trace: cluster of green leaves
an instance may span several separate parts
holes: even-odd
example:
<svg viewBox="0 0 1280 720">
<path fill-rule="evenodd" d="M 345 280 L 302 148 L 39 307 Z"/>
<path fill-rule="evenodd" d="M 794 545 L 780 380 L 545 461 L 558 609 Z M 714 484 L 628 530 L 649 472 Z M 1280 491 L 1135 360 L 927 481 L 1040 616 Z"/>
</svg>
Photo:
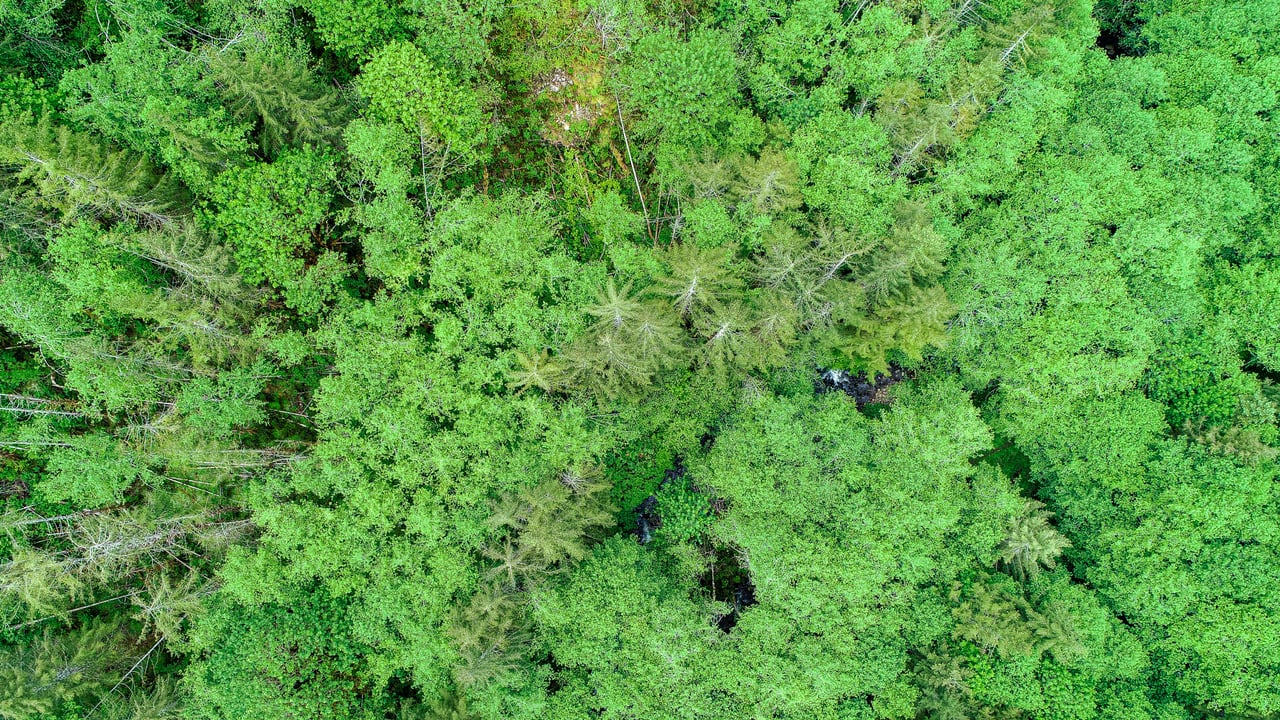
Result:
<svg viewBox="0 0 1280 720">
<path fill-rule="evenodd" d="M 956 221 L 955 252 L 943 284 L 959 307 L 947 356 L 971 388 L 983 390 L 988 421 L 1026 454 L 1036 494 L 1061 518 L 1073 577 L 1090 582 L 1104 606 L 1121 619 L 1148 655 L 1130 677 L 1146 684 L 1111 705 L 1110 716 L 1265 715 L 1277 709 L 1270 639 L 1274 561 L 1255 538 L 1269 536 L 1272 495 L 1258 484 L 1274 474 L 1275 408 L 1269 379 L 1276 367 L 1260 326 L 1274 254 L 1275 205 L 1265 188 L 1277 169 L 1273 132 L 1275 39 L 1254 22 L 1276 17 L 1274 4 L 1211 3 L 1193 8 L 1160 2 L 1098 8 L 1116 37 L 1109 58 L 1099 50 L 1083 55 L 1055 81 L 1023 90 L 1027 103 L 1000 110 L 975 135 L 940 181 L 938 204 Z"/>
<path fill-rule="evenodd" d="M 494 2 L 0 0 L 0 719 L 185 718 L 817 719 L 1262 717 L 1280 712 L 1280 493 L 1280 266 L 1279 4 L 1274 0 L 878 0 Z"/>
</svg>

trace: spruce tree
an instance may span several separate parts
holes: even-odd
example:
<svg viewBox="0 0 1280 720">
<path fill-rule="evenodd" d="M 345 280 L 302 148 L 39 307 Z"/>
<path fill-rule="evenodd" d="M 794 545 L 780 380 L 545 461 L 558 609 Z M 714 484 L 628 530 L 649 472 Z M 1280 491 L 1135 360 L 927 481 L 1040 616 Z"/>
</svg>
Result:
<svg viewBox="0 0 1280 720">
<path fill-rule="evenodd" d="M 968 700 L 974 695 L 969 681 L 973 673 L 965 664 L 962 658 L 955 656 L 945 645 L 940 649 L 927 651 L 915 666 L 915 678 L 921 692 L 919 707 L 922 715 L 937 720 L 967 720 L 969 716 Z"/>
<path fill-rule="evenodd" d="M 1048 653 L 1061 663 L 1069 663 L 1085 655 L 1087 650 L 1079 634 L 1075 619 L 1066 606 L 1060 603 L 1050 603 L 1047 607 L 1043 607 L 1037 612 L 1032 612 L 1028 620 L 1031 627 L 1036 636 L 1036 646 L 1039 651 Z"/>
<path fill-rule="evenodd" d="M 203 597 L 209 594 L 210 590 L 197 571 L 192 570 L 175 581 L 170 575 L 162 572 L 148 575 L 145 580 L 143 591 L 131 599 L 136 608 L 135 617 L 142 624 L 142 633 L 172 639 L 178 638 L 180 630 L 187 619 L 199 616 L 204 608 Z"/>
<path fill-rule="evenodd" d="M 144 259 L 163 271 L 171 274 L 173 279 L 170 285 L 174 292 L 208 297 L 225 305 L 233 306 L 251 301 L 254 295 L 235 271 L 234 261 L 226 248 L 194 224 L 184 224 L 178 227 L 164 230 L 113 234 L 103 238 L 114 243 L 120 250 Z"/>
<path fill-rule="evenodd" d="M 680 333 L 668 308 L 638 298 L 627 285 L 619 289 L 611 278 L 598 295 L 596 304 L 586 309 L 596 320 L 588 329 L 564 354 L 570 385 L 607 398 L 631 392 L 650 383 L 654 373 L 679 363 L 681 356 Z"/>
<path fill-rule="evenodd" d="M 272 55 L 262 50 L 252 50 L 243 54 L 230 51 L 213 53 L 210 62 L 214 77 L 224 94 L 230 99 L 229 108 L 236 117 L 255 123 L 258 129 L 258 144 L 265 155 L 274 156 L 285 146 L 297 146 L 308 143 L 319 146 L 331 142 L 342 128 L 343 113 L 336 92 L 323 86 L 317 77 L 301 62 L 285 54 Z"/>
<path fill-rule="evenodd" d="M 165 677 L 155 678 L 150 688 L 137 685 L 130 686 L 127 691 L 123 689 L 104 698 L 97 712 L 104 720 L 177 720 L 182 717 L 184 708 L 181 693 L 176 682 Z"/>
<path fill-rule="evenodd" d="M 908 298 L 914 289 L 927 287 L 935 283 L 942 273 L 944 260 L 948 250 L 946 242 L 931 226 L 929 217 L 922 207 L 914 204 L 904 204 L 898 208 L 898 219 L 890 236 L 875 251 L 859 257 L 855 266 L 858 278 L 872 307 L 890 305 Z"/>
<path fill-rule="evenodd" d="M 454 667 L 453 676 L 456 682 L 463 687 L 483 685 L 506 675 L 518 665 L 527 636 L 519 624 L 520 606 L 515 597 L 497 582 L 484 587 L 472 597 L 468 604 L 452 611 L 446 626 L 446 632 L 460 656 L 460 662 Z"/>
<path fill-rule="evenodd" d="M 1037 574 L 1042 567 L 1053 568 L 1059 555 L 1071 545 L 1070 541 L 1061 535 L 1051 523 L 1052 513 L 1044 510 L 1041 502 L 1027 499 L 1023 512 L 1011 520 L 1006 537 L 999 547 L 1001 564 L 1017 579 L 1027 579 Z"/>
<path fill-rule="evenodd" d="M 549 351 L 545 349 L 535 355 L 528 355 L 519 352 L 515 353 L 516 361 L 520 368 L 511 372 L 509 388 L 519 393 L 533 387 L 539 388 L 546 393 L 554 392 L 559 387 L 565 367 L 550 357 Z"/>
<path fill-rule="evenodd" d="M 70 571 L 69 567 L 53 553 L 36 548 L 29 547 L 12 550 L 8 561 L 0 566 L 0 590 L 5 596 L 6 604 L 16 603 L 18 613 L 28 618 L 64 613 L 71 603 L 84 597 L 86 589 L 84 581 Z"/>
<path fill-rule="evenodd" d="M 110 623 L 95 621 L 72 633 L 60 635 L 48 630 L 24 646 L 18 646 L 0 655 L 0 718 L 7 720 L 25 720 L 54 711 L 71 700 L 84 699 L 108 687 L 123 662 L 122 648 L 118 645 L 118 627 Z"/>
<path fill-rule="evenodd" d="M 746 156 L 734 164 L 737 176 L 731 187 L 731 194 L 758 214 L 775 214 L 799 208 L 802 204 L 799 175 L 796 165 L 777 147 L 766 148 L 757 158 Z"/>
<path fill-rule="evenodd" d="M 145 226 L 156 228 L 174 226 L 185 211 L 187 195 L 176 180 L 158 170 L 143 156 L 113 147 L 89 135 L 53 123 L 48 116 L 38 120 L 13 118 L 0 124 L 0 161 L 6 168 L 3 174 L 5 186 L 17 188 L 10 197 L 32 209 L 57 211 L 64 219 L 84 213 L 135 221 Z"/>
<path fill-rule="evenodd" d="M 673 247 L 667 251 L 666 258 L 671 267 L 670 273 L 658 279 L 657 287 L 660 294 L 670 299 L 672 304 L 681 317 L 688 318 L 693 315 L 714 310 L 740 293 L 742 281 L 731 265 L 730 249 L 726 248 L 703 249 L 693 244 L 681 244 Z"/>
<path fill-rule="evenodd" d="M 1036 637 L 1021 610 L 1025 602 L 1011 594 L 1006 588 L 985 578 L 980 578 L 971 587 L 963 601 L 952 611 L 957 623 L 952 636 L 957 640 L 968 641 L 988 651 L 994 650 L 1002 657 L 1031 654 L 1036 649 Z"/>
<path fill-rule="evenodd" d="M 703 341 L 699 356 L 700 363 L 722 379 L 727 378 L 732 370 L 751 364 L 753 339 L 749 309 L 741 302 L 733 302 L 717 306 L 711 313 L 700 317 L 694 329 Z"/>
</svg>

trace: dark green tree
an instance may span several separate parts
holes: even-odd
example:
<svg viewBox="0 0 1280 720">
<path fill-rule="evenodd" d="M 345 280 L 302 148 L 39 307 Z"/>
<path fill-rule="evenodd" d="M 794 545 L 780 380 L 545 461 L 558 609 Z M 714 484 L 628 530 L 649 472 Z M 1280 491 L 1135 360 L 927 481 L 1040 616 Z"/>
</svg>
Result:
<svg viewBox="0 0 1280 720">
<path fill-rule="evenodd" d="M 1026 579 L 1037 574 L 1042 567 L 1052 569 L 1063 551 L 1071 546 L 1070 541 L 1063 537 L 1050 522 L 1053 513 L 1043 510 L 1044 504 L 1028 499 L 1022 512 L 1010 522 L 1007 536 L 1000 546 L 1000 562 L 1015 578 Z"/>
<path fill-rule="evenodd" d="M 333 141 L 337 136 L 343 121 L 343 110 L 333 89 L 324 87 L 320 80 L 299 59 L 286 55 L 274 56 L 263 50 L 253 50 L 246 52 L 211 52 L 210 66 L 222 92 L 230 101 L 228 107 L 235 117 L 253 124 L 257 131 L 259 148 L 268 156 L 275 156 L 284 147 L 305 145 L 322 146 Z"/>
</svg>

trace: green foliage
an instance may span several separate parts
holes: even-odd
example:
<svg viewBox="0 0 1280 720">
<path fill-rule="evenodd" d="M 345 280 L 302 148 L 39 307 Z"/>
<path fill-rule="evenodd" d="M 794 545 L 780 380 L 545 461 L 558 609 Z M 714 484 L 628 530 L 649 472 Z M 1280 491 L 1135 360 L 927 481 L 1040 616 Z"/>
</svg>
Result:
<svg viewBox="0 0 1280 720">
<path fill-rule="evenodd" d="M 6 604 L 28 609 L 31 614 L 60 613 L 66 610 L 67 601 L 83 599 L 85 584 L 82 579 L 66 572 L 57 560 L 49 555 L 33 548 L 16 548 L 10 552 L 10 558 L 4 567 L 4 586 L 7 595 Z"/>
<path fill-rule="evenodd" d="M 348 0 L 309 0 L 304 7 L 316 18 L 317 31 L 324 41 L 326 46 L 336 53 L 355 58 L 365 58 L 388 41 L 402 35 L 404 28 L 404 11 L 399 3 L 355 2 Z"/>
<path fill-rule="evenodd" d="M 499 536 L 480 551 L 493 565 L 486 574 L 487 585 L 483 586 L 467 606 L 456 608 L 448 620 L 447 633 L 462 657 L 452 673 L 456 682 L 463 687 L 482 686 L 508 677 L 519 661 L 522 647 L 528 640 L 520 616 L 526 593 L 535 591 L 547 577 L 563 571 L 586 556 L 591 536 L 612 520 L 612 511 L 602 493 L 606 487 L 596 479 L 593 468 L 564 470 L 558 478 L 547 480 L 495 502 L 488 524 Z"/>
<path fill-rule="evenodd" d="M 822 224 L 807 230 L 817 236 L 812 239 L 790 227 L 776 226 L 766 235 L 764 252 L 756 261 L 757 282 L 787 297 L 813 331 L 817 343 L 836 351 L 834 362 L 880 372 L 887 368 L 887 352 L 896 351 L 919 360 L 927 348 L 945 343 L 944 328 L 954 309 L 937 282 L 947 249 L 942 238 L 930 225 L 928 216 L 916 205 L 903 205 L 898 209 L 899 221 L 891 237 L 881 244 L 848 229 Z"/>
<path fill-rule="evenodd" d="M 606 246 L 618 245 L 639 235 L 642 229 L 643 219 L 626 205 L 624 199 L 616 192 L 608 192 L 596 198 L 584 212 L 585 219 L 594 231 L 594 235 Z"/>
<path fill-rule="evenodd" d="M 987 651 L 995 651 L 1002 657 L 1031 654 L 1035 648 L 1035 635 L 1032 627 L 1024 613 L 1029 610 L 1004 588 L 979 581 L 972 586 L 970 596 L 965 598 L 953 611 L 957 626 L 953 634 L 954 639 L 973 643 Z"/>
<path fill-rule="evenodd" d="M 196 378 L 185 385 L 176 402 L 176 409 L 183 414 L 188 426 L 211 437 L 229 438 L 239 429 L 250 428 L 266 420 L 261 401 L 258 397 L 271 369 L 264 362 L 248 368 L 238 369 L 222 374 L 215 379 Z"/>
<path fill-rule="evenodd" d="M 152 473 L 137 458 L 125 453 L 110 437 L 101 435 L 85 435 L 77 437 L 65 447 L 54 447 L 48 455 L 46 470 L 47 476 L 37 489 L 44 498 L 53 502 L 70 502 L 79 507 L 92 508 L 120 502 L 125 491 L 135 482 L 151 479 Z"/>
<path fill-rule="evenodd" d="M 1268 717 L 1280 712 L 1278 498 L 1280 329 L 1279 3 L 1274 0 L 939 0 L 728 2 L 495 2 L 0 0 L 0 719 L 172 718 L 785 719 Z"/>
<path fill-rule="evenodd" d="M 47 87 L 42 83 L 19 74 L 15 74 L 0 80 L 0 117 L 6 119 L 26 116 L 41 117 L 50 111 L 55 99 Z"/>
<path fill-rule="evenodd" d="M 202 655 L 185 676 L 193 718 L 277 718 L 294 713 L 317 718 L 376 718 L 385 699 L 379 693 L 362 689 L 355 671 L 361 666 L 363 647 L 351 638 L 345 603 L 316 591 L 299 595 L 294 602 L 246 608 L 222 598 L 207 616 L 192 633 L 192 649 Z"/>
<path fill-rule="evenodd" d="M 1213 338 L 1197 337 L 1169 343 L 1154 356 L 1148 374 L 1148 396 L 1169 406 L 1168 414 L 1171 425 L 1178 426 L 1189 421 L 1200 420 L 1213 424 L 1225 424 L 1234 419 L 1238 396 L 1243 391 L 1237 360 L 1234 364 L 1229 355 L 1230 348 L 1225 343 L 1215 342 Z"/>
<path fill-rule="evenodd" d="M 718 139 L 730 121 L 739 96 L 735 57 L 730 39 L 723 33 L 711 30 L 699 30 L 683 39 L 669 29 L 651 33 L 639 39 L 625 68 L 622 80 L 626 87 L 628 107 L 641 114 L 642 121 L 636 125 L 636 134 L 651 138 L 661 138 L 665 146 L 674 150 L 719 145 Z"/>
<path fill-rule="evenodd" d="M 1264 442 L 1261 437 L 1259 431 L 1235 425 L 1225 428 L 1214 426 L 1205 427 L 1203 423 L 1193 424 L 1188 420 L 1181 429 L 1184 433 L 1198 442 L 1202 443 L 1215 453 L 1235 456 L 1247 464 L 1253 464 L 1263 460 L 1273 460 L 1280 450 Z"/>
<path fill-rule="evenodd" d="M 344 140 L 358 179 L 358 190 L 363 201 L 356 208 L 355 219 L 362 227 L 360 242 L 364 252 L 364 265 L 368 274 L 393 286 L 401 285 L 421 276 L 425 268 L 423 247 L 425 239 L 422 212 L 410 199 L 409 193 L 418 182 L 411 173 L 413 144 L 402 128 L 356 120 L 349 124 L 344 134 Z"/>
<path fill-rule="evenodd" d="M 665 484 L 656 492 L 657 512 L 662 522 L 658 536 L 672 543 L 677 543 L 698 539 L 710 529 L 712 523 L 711 506 L 706 495 L 693 489 L 683 479 Z"/>
<path fill-rule="evenodd" d="M 704 663 L 715 662 L 711 654 L 718 632 L 710 622 L 710 604 L 691 600 L 663 571 L 661 560 L 628 538 L 615 537 L 603 543 L 567 577 L 538 595 L 534 617 L 543 645 L 565 669 L 559 675 L 572 693 L 579 687 L 590 696 L 588 707 L 607 712 L 624 706 L 646 715 L 710 701 L 699 681 L 708 674 Z"/>
<path fill-rule="evenodd" d="M 341 110 L 334 92 L 323 87 L 318 79 L 299 60 L 286 56 L 273 59 L 261 51 L 252 51 L 240 57 L 227 53 L 215 55 L 211 61 L 215 77 L 222 91 L 230 100 L 229 109 L 236 118 L 258 127 L 258 143 L 264 154 L 273 155 L 286 146 L 299 146 L 305 144 L 320 146 L 335 138 L 341 118 Z"/>
<path fill-rule="evenodd" d="M 723 308 L 727 301 L 731 300 L 741 286 L 741 281 L 729 266 L 729 253 L 727 248 L 703 249 L 695 245 L 679 245 L 668 251 L 667 259 L 672 269 L 669 274 L 659 279 L 659 292 L 670 298 L 676 312 L 684 319 L 694 314 L 700 316 Z"/>
<path fill-rule="evenodd" d="M 462 161 L 473 160 L 485 138 L 484 118 L 478 97 L 470 89 L 456 85 L 446 70 L 436 65 L 414 45 L 404 42 L 395 42 L 382 47 L 365 66 L 359 80 L 359 90 L 368 100 L 370 112 L 377 120 L 399 124 L 417 137 L 424 153 L 429 151 L 440 156 L 440 164 L 447 167 L 450 153 Z"/>
<path fill-rule="evenodd" d="M 119 144 L 165 165 L 193 190 L 203 191 L 213 174 L 244 158 L 246 125 L 236 120 L 222 102 L 204 64 L 178 31 L 183 27 L 183 19 L 160 3 L 95 4 L 84 6 L 86 33 L 101 37 L 100 60 L 63 73 L 58 86 L 70 116 Z"/>
<path fill-rule="evenodd" d="M 52 123 L 46 115 L 36 122 L 28 118 L 11 118 L 0 125 L 0 142 L 4 148 L 6 202 L 31 210 L 36 217 L 45 212 L 57 212 L 61 219 L 85 214 L 133 220 L 155 227 L 170 225 L 177 221 L 185 195 L 172 177 L 159 172 L 147 159 L 129 151 L 116 149 L 89 136 Z"/>
<path fill-rule="evenodd" d="M 967 534 L 964 524 L 989 521 L 965 513 L 967 479 L 974 471 L 967 459 L 990 443 L 990 436 L 957 386 L 939 383 L 902 396 L 883 420 L 872 422 L 860 417 L 851 401 L 830 395 L 820 401 L 763 399 L 745 409 L 738 423 L 720 436 L 706 464 L 691 467 L 692 476 L 728 501 L 729 510 L 712 528 L 717 539 L 742 549 L 760 605 L 747 610 L 734 634 L 742 633 L 742 642 L 769 659 L 785 652 L 806 671 L 786 680 L 792 705 L 835 701 L 842 687 L 879 695 L 905 669 L 907 647 L 929 643 L 946 630 L 927 585 L 947 581 L 990 548 L 964 545 L 956 541 Z M 891 507 L 893 522 L 872 522 Z"/>
<path fill-rule="evenodd" d="M 510 585 L 518 587 L 528 584 L 529 578 L 548 571 L 560 562 L 581 560 L 585 555 L 589 532 L 607 523 L 612 513 L 598 495 L 604 488 L 582 471 L 568 470 L 558 479 L 545 481 L 498 502 L 489 521 L 490 526 L 507 537 L 502 548 L 489 548 L 484 552 L 491 560 L 501 556 L 501 562 L 494 570 L 497 577 L 505 576 Z"/>
<path fill-rule="evenodd" d="M 260 163 L 229 171 L 219 176 L 210 193 L 211 204 L 204 213 L 205 222 L 212 231 L 217 232 L 232 249 L 242 276 L 251 284 L 267 282 L 277 286 L 287 286 L 296 280 L 305 266 L 303 254 L 313 249 L 313 233 L 325 220 L 330 204 L 335 172 L 332 159 L 322 152 L 306 149 L 284 152 L 273 164 Z"/>
<path fill-rule="evenodd" d="M 580 333 L 583 323 L 582 306 L 587 304 L 603 269 L 579 263 L 566 251 L 557 231 L 556 219 L 542 196 L 529 197 L 513 193 L 498 199 L 464 198 L 437 212 L 434 227 L 425 246 L 429 280 L 420 300 L 433 327 L 437 352 L 458 362 L 468 383 L 502 386 L 500 367 L 494 360 L 509 350 L 527 354 L 558 345 Z"/>
</svg>

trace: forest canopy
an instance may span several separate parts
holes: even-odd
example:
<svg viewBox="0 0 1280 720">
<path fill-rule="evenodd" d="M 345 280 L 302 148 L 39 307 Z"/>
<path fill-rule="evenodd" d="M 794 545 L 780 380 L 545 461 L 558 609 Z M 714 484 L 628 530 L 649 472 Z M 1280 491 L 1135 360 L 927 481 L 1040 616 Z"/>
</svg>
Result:
<svg viewBox="0 0 1280 720">
<path fill-rule="evenodd" d="M 980 720 L 1183 720 L 1280 717 L 1280 0 L 192 0 L 0 0 L 0 720 Z"/>
</svg>

